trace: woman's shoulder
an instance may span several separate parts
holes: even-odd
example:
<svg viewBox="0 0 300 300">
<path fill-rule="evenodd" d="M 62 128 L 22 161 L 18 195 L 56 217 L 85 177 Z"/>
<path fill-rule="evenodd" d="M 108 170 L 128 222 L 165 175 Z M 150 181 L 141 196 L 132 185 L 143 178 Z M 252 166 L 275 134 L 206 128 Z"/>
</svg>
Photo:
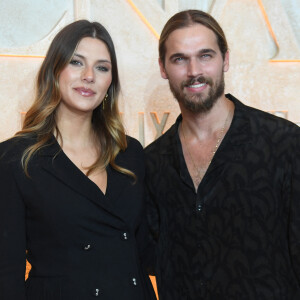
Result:
<svg viewBox="0 0 300 300">
<path fill-rule="evenodd" d="M 0 158 L 3 162 L 3 160 L 7 160 L 9 158 L 13 159 L 15 158 L 19 159 L 22 155 L 25 149 L 31 145 L 35 142 L 35 139 L 31 137 L 15 136 L 14 136 L 0 143 Z"/>
<path fill-rule="evenodd" d="M 143 148 L 139 141 L 136 139 L 130 136 L 126 136 L 127 144 L 127 146 L 125 150 L 121 150 L 118 154 L 116 158 L 116 162 L 119 164 L 125 163 L 126 165 L 126 162 L 131 163 L 134 161 L 141 161 L 144 159 Z"/>
<path fill-rule="evenodd" d="M 127 149 L 133 151 L 141 151 L 142 153 L 143 149 L 143 148 L 141 144 L 138 140 L 131 136 L 126 135 L 127 143 Z"/>
<path fill-rule="evenodd" d="M 124 153 L 126 156 L 135 158 L 136 159 L 144 159 L 144 154 L 143 147 L 139 141 L 133 137 L 129 136 L 126 136 L 127 140 L 127 147 Z"/>
</svg>

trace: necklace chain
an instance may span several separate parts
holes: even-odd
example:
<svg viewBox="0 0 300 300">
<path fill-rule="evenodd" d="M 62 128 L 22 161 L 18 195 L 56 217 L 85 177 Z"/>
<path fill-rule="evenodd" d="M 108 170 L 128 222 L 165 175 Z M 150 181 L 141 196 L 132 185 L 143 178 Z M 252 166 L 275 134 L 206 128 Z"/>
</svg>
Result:
<svg viewBox="0 0 300 300">
<path fill-rule="evenodd" d="M 199 166 L 199 168 L 196 164 L 193 158 L 189 149 L 185 135 L 182 124 L 181 122 L 181 129 L 188 154 L 192 162 L 194 169 L 196 172 L 196 184 L 194 185 L 198 186 L 203 178 L 206 171 L 209 167 L 213 158 L 221 143 L 225 135 L 225 130 L 227 126 L 230 119 L 231 112 L 229 111 L 224 123 L 224 124 L 219 133 L 218 136 L 216 144 L 211 152 L 211 153 L 207 166 L 207 168 Z M 205 169 L 205 171 L 202 170 Z"/>
</svg>

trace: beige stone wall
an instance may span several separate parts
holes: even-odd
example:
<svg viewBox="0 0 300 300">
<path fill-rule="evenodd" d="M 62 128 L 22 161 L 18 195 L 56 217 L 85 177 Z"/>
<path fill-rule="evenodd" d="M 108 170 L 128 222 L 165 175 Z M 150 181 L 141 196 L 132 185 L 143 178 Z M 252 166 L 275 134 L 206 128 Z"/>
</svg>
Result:
<svg viewBox="0 0 300 300">
<path fill-rule="evenodd" d="M 120 106 L 128 134 L 133 135 L 146 145 L 173 123 L 179 112 L 178 106 L 169 91 L 168 83 L 161 79 L 157 62 L 158 56 L 157 50 L 158 40 L 134 9 L 134 5 L 156 32 L 160 33 L 165 22 L 173 14 L 181 9 L 196 8 L 210 12 L 221 24 L 227 36 L 230 47 L 231 66 L 226 76 L 226 90 L 239 98 L 245 103 L 266 111 L 275 111 L 293 122 L 300 124 L 300 23 L 300 0 L 137 0 L 33 0 L 29 1 L 15 0 L 0 0 L 0 95 L 0 141 L 12 136 L 20 128 L 22 113 L 28 109 L 33 99 L 35 76 L 43 58 L 35 57 L 20 57 L 16 55 L 44 56 L 51 40 L 58 30 L 74 20 L 84 18 L 101 22 L 111 34 L 115 43 L 118 58 L 122 88 L 122 96 L 120 100 Z"/>
</svg>

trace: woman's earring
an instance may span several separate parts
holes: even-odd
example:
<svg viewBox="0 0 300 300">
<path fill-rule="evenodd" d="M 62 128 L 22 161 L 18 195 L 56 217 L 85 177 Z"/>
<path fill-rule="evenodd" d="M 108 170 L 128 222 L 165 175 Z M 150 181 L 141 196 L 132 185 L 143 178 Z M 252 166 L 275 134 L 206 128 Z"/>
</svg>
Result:
<svg viewBox="0 0 300 300">
<path fill-rule="evenodd" d="M 106 94 L 103 100 L 103 104 L 102 108 L 104 111 L 105 107 L 105 102 L 107 101 L 108 95 L 109 94 Z"/>
</svg>

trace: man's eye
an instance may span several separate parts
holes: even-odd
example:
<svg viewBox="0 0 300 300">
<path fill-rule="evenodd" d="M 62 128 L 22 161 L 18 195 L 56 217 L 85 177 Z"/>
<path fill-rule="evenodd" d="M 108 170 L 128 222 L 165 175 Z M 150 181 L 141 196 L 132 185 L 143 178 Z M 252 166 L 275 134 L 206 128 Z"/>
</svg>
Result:
<svg viewBox="0 0 300 300">
<path fill-rule="evenodd" d="M 182 57 L 178 57 L 174 59 L 174 62 L 181 62 L 185 59 Z"/>
</svg>

